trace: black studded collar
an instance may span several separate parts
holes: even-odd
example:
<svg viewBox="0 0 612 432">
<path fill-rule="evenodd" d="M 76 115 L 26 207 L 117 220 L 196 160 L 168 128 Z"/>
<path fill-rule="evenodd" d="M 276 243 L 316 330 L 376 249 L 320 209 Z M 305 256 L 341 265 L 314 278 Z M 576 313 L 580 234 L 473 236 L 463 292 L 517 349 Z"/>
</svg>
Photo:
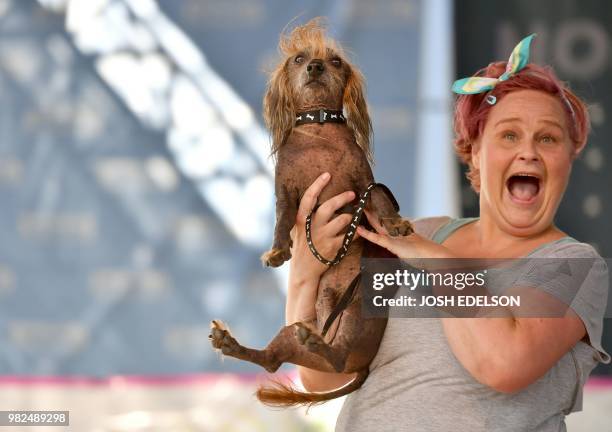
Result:
<svg viewBox="0 0 612 432">
<path fill-rule="evenodd" d="M 310 111 L 298 112 L 296 116 L 296 126 L 309 123 L 324 123 L 328 122 L 337 123 L 345 123 L 346 119 L 343 114 L 342 110 L 332 110 L 320 109 Z"/>
</svg>

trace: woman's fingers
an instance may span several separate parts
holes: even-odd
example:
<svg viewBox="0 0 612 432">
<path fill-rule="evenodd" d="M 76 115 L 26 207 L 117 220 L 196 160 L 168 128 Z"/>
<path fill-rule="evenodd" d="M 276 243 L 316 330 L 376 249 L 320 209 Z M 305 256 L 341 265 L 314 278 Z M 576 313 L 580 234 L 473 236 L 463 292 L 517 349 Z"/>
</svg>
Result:
<svg viewBox="0 0 612 432">
<path fill-rule="evenodd" d="M 329 199 L 322 204 L 317 211 L 317 218 L 326 223 L 331 219 L 336 210 L 351 202 L 355 197 L 355 193 L 351 191 L 347 191 L 337 195 Z"/>
<path fill-rule="evenodd" d="M 357 233 L 362 237 L 371 242 L 376 244 L 389 250 L 392 247 L 390 238 L 386 235 L 373 232 L 366 229 L 362 226 L 357 227 Z"/>
<path fill-rule="evenodd" d="M 329 260 L 333 260 L 340 249 L 344 240 L 344 235 L 339 235 L 334 237 L 330 237 L 322 244 L 317 244 L 317 240 L 313 240 L 313 244 L 318 253 L 324 258 Z"/>
<path fill-rule="evenodd" d="M 330 233 L 330 235 L 336 235 L 342 230 L 351 222 L 352 218 L 352 214 L 342 214 L 337 216 L 330 221 L 325 228 L 326 231 Z"/>
<path fill-rule="evenodd" d="M 323 189 L 327 184 L 331 176 L 326 172 L 319 176 L 306 190 L 300 201 L 297 216 L 297 220 L 302 223 L 305 223 L 306 218 L 315 206 L 317 202 L 318 197 Z"/>
</svg>

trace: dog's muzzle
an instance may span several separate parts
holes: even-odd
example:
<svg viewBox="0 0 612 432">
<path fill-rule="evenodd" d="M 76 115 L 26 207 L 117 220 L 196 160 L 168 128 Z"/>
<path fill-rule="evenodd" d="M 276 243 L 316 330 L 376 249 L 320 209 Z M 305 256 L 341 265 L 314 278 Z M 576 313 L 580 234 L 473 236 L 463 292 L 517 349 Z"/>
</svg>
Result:
<svg viewBox="0 0 612 432">
<path fill-rule="evenodd" d="M 313 59 L 307 66 L 306 70 L 307 70 L 309 76 L 312 77 L 317 77 L 321 75 L 324 71 L 325 67 L 322 60 L 317 59 Z"/>
</svg>

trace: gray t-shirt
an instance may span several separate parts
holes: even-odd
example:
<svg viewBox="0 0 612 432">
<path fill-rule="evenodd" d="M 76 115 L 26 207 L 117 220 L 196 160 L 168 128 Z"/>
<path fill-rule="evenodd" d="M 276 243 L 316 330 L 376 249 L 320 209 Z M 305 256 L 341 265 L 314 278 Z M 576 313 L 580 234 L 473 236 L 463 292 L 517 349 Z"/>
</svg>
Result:
<svg viewBox="0 0 612 432">
<path fill-rule="evenodd" d="M 601 346 L 601 339 L 607 294 L 602 281 L 608 281 L 605 265 L 593 267 L 571 307 L 584 322 L 591 344 L 580 341 L 543 376 L 523 390 L 512 394 L 501 393 L 476 381 L 461 365 L 449 347 L 439 318 L 393 318 L 389 320 L 377 354 L 370 366 L 370 375 L 362 387 L 347 396 L 336 424 L 336 432 L 374 432 L 378 431 L 401 432 L 436 432 L 445 431 L 468 432 L 526 431 L 549 432 L 566 431 L 564 419 L 565 415 L 582 409 L 582 387 L 597 362 L 610 363 L 610 357 Z M 600 258 L 590 245 L 566 238 L 542 246 L 532 252 L 529 257 L 574 257 Z M 421 219 L 414 224 L 417 233 L 440 243 L 460 226 L 471 221 L 466 219 L 452 220 L 447 217 Z"/>
</svg>

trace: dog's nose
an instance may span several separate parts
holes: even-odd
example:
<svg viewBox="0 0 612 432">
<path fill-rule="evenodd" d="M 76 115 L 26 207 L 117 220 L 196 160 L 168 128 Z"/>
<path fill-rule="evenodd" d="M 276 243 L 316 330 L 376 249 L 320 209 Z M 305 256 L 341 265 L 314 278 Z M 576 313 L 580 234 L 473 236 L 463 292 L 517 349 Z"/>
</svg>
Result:
<svg viewBox="0 0 612 432">
<path fill-rule="evenodd" d="M 317 59 L 313 59 L 307 66 L 307 71 L 309 75 L 313 76 L 317 76 L 323 73 L 324 69 L 324 65 L 322 60 Z"/>
</svg>

